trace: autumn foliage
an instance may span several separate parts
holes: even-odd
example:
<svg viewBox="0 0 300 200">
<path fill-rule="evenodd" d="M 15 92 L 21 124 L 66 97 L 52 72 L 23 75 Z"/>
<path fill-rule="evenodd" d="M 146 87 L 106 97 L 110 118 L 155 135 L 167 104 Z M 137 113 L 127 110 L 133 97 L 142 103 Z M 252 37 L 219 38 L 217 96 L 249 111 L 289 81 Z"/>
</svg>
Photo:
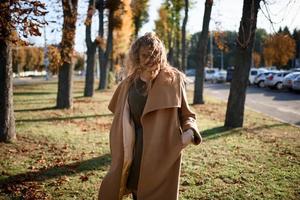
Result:
<svg viewBox="0 0 300 200">
<path fill-rule="evenodd" d="M 12 30 L 17 30 L 19 34 L 26 38 L 30 35 L 34 35 L 37 36 L 41 35 L 39 29 L 47 23 L 39 18 L 43 16 L 47 13 L 45 6 L 45 4 L 39 1 L 33 0 L 9 0 L 11 1 L 4 0 L 6 1 L 1 1 L 0 6 L 1 13 L 0 18 L 0 29 L 3 29 L 0 32 L 0 39 L 3 39 L 9 37 L 11 42 L 15 42 L 16 37 L 11 37 L 9 36 L 14 36 L 10 34 Z M 8 31 L 2 31 L 6 29 Z M 6 17 L 9 16 L 9 19 Z"/>
<path fill-rule="evenodd" d="M 114 41 L 113 54 L 114 60 L 120 61 L 115 66 L 116 71 L 119 72 L 121 68 L 121 60 L 119 59 L 123 59 L 125 54 L 128 50 L 131 42 L 131 37 L 134 30 L 134 28 L 132 22 L 133 22 L 132 15 L 132 11 L 130 7 L 130 1 L 128 0 L 124 0 L 122 1 L 123 5 L 123 8 L 118 10 L 115 14 L 116 17 L 120 19 L 120 25 L 114 32 Z"/>
<path fill-rule="evenodd" d="M 261 55 L 257 52 L 253 52 L 252 55 L 253 64 L 257 69 L 260 65 L 261 61 Z"/>
<path fill-rule="evenodd" d="M 294 58 L 295 54 L 295 50 L 296 45 L 295 40 L 288 35 L 286 34 L 281 33 L 279 34 L 272 35 L 267 38 L 264 43 L 264 48 L 263 52 L 264 60 L 266 65 L 269 66 L 275 65 L 281 67 L 286 65 L 290 59 Z"/>
<path fill-rule="evenodd" d="M 213 31 L 214 40 L 218 48 L 219 49 L 224 52 L 228 52 L 228 48 L 229 48 L 226 43 L 228 41 L 225 41 L 226 33 L 227 32 L 219 31 L 215 31 L 214 33 Z"/>
<path fill-rule="evenodd" d="M 58 70 L 62 63 L 61 58 L 60 50 L 55 46 L 54 45 L 50 45 L 49 47 L 48 45 L 48 52 L 49 66 L 48 65 L 49 70 L 53 73 L 51 74 L 57 74 L 58 72 Z"/>
</svg>

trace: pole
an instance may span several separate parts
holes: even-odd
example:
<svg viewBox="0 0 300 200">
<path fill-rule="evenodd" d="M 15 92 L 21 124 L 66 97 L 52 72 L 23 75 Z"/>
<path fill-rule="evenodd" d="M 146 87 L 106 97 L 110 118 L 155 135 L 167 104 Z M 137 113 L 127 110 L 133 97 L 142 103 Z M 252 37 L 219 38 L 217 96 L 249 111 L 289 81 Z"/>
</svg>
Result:
<svg viewBox="0 0 300 200">
<path fill-rule="evenodd" d="M 46 73 L 45 80 L 49 80 L 48 71 L 48 65 L 49 63 L 47 53 L 48 55 L 47 45 L 46 30 L 46 25 L 44 25 L 44 61 L 45 69 Z M 45 20 L 45 15 L 44 17 L 44 22 Z"/>
<path fill-rule="evenodd" d="M 210 35 L 210 52 L 211 64 L 211 68 L 215 67 L 214 66 L 213 59 L 213 33 L 211 30 Z"/>
<path fill-rule="evenodd" d="M 225 69 L 224 68 L 224 63 L 223 54 L 223 50 L 221 50 L 221 70 Z"/>
</svg>

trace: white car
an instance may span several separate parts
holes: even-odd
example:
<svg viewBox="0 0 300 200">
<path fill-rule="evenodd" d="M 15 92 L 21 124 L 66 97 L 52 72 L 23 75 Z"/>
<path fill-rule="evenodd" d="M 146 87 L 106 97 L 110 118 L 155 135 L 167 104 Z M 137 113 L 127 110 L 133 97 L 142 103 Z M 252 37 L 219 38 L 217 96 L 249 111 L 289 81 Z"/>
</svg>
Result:
<svg viewBox="0 0 300 200">
<path fill-rule="evenodd" d="M 263 68 L 251 68 L 249 74 L 249 84 L 254 84 L 255 77 L 262 73 L 267 72 L 269 71 Z"/>
<path fill-rule="evenodd" d="M 266 79 L 265 81 L 265 85 L 266 87 L 275 88 L 279 90 L 283 89 L 283 81 L 284 77 L 290 73 L 291 72 L 275 72 L 270 74 L 269 74 Z"/>
<path fill-rule="evenodd" d="M 220 71 L 219 70 L 216 76 L 216 82 L 226 82 L 227 71 L 223 70 Z"/>
<path fill-rule="evenodd" d="M 265 81 L 267 76 L 273 72 L 265 72 L 263 73 L 262 73 L 256 76 L 254 80 L 254 84 L 261 88 L 265 87 Z"/>
<path fill-rule="evenodd" d="M 212 81 L 216 80 L 216 78 L 218 74 L 219 69 L 213 68 L 205 68 L 205 81 L 210 81 L 214 82 Z"/>
<path fill-rule="evenodd" d="M 296 91 L 300 91 L 300 75 L 299 75 L 294 79 L 292 81 L 292 89 Z"/>
<path fill-rule="evenodd" d="M 292 83 L 293 79 L 294 79 L 298 76 L 300 75 L 300 72 L 293 72 L 284 77 L 283 82 L 283 87 L 288 89 L 292 89 Z"/>
</svg>

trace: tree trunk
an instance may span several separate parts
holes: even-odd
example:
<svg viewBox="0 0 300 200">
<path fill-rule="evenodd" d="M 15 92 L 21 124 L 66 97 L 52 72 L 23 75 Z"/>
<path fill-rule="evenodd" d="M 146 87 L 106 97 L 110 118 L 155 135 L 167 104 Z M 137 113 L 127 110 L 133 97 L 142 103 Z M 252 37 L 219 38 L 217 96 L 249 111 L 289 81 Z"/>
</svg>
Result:
<svg viewBox="0 0 300 200">
<path fill-rule="evenodd" d="M 106 81 L 105 76 L 102 75 L 105 75 L 107 73 L 104 66 L 104 56 L 105 50 L 104 52 L 103 46 L 99 45 L 98 50 L 98 57 L 100 68 L 100 75 L 99 79 L 100 79 L 98 87 L 98 90 L 101 90 Z M 98 7 L 97 7 L 99 15 L 99 35 L 101 38 L 103 42 L 104 40 L 104 0 L 99 0 L 98 3 Z"/>
<path fill-rule="evenodd" d="M 138 37 L 139 29 L 139 28 L 141 25 L 140 26 L 141 21 L 139 17 L 134 17 L 134 21 L 133 19 L 134 23 L 134 37 L 137 38 Z"/>
<path fill-rule="evenodd" d="M 106 46 L 106 50 L 104 54 L 103 64 L 100 69 L 101 70 L 100 77 L 100 82 L 99 89 L 102 90 L 107 88 L 107 80 L 109 63 L 112 61 L 112 55 L 111 57 L 113 45 L 113 38 L 114 20 L 114 10 L 112 9 L 109 10 L 108 25 L 108 36 Z"/>
<path fill-rule="evenodd" d="M 257 19 L 257 15 L 259 7 L 260 0 L 244 0 L 243 13 L 239 29 L 239 33 L 237 41 L 236 61 L 236 65 L 235 69 L 233 73 L 233 78 L 231 82 L 230 92 L 227 107 L 225 123 L 224 127 L 243 127 L 244 112 L 244 108 L 246 95 L 246 91 L 248 80 L 249 73 L 251 65 L 251 56 L 253 48 Z"/>
<path fill-rule="evenodd" d="M 94 0 L 90 0 L 89 2 L 89 6 L 87 19 L 86 24 L 86 38 L 87 52 L 86 71 L 85 83 L 84 94 L 85 97 L 92 97 L 94 92 L 94 75 L 95 61 L 96 45 L 96 41 L 92 42 L 91 35 L 91 29 L 92 19 L 94 11 Z"/>
<path fill-rule="evenodd" d="M 91 46 L 93 47 L 88 48 L 87 53 L 86 70 L 85 83 L 84 96 L 87 97 L 92 97 L 94 93 L 94 76 L 95 60 L 96 46 L 94 45 Z"/>
<path fill-rule="evenodd" d="M 73 101 L 72 96 L 73 80 L 72 82 L 73 70 L 73 64 L 65 62 L 64 62 L 62 66 L 59 69 L 58 76 L 59 74 L 58 84 L 57 103 L 57 108 L 62 108 L 60 109 L 67 108 L 72 108 L 72 103 Z"/>
<path fill-rule="evenodd" d="M 182 71 L 182 69 L 180 63 L 180 30 L 177 30 L 179 29 L 180 25 L 178 23 L 178 26 L 177 25 L 176 28 L 176 36 L 175 38 L 176 52 L 175 67 L 181 71 Z M 178 29 L 177 29 L 177 27 L 178 27 Z"/>
<path fill-rule="evenodd" d="M 72 58 L 74 47 L 75 33 L 76 29 L 77 9 L 78 0 L 62 0 L 64 18 L 63 31 L 61 46 L 61 56 L 63 64 L 59 69 L 58 91 L 57 96 L 57 105 L 56 103 L 57 108 L 72 108 L 72 84 L 73 62 Z"/>
<path fill-rule="evenodd" d="M 12 65 L 11 40 L 10 42 L 11 29 L 9 25 L 11 18 L 9 0 L 1 3 L 2 8 L 1 15 L 2 20 L 0 22 L 0 28 L 1 26 L 0 33 L 0 142 L 11 142 L 16 139 L 15 124 L 14 112 L 13 105 L 13 74 Z"/>
<path fill-rule="evenodd" d="M 13 141 L 16 137 L 15 126 L 15 122 L 13 106 L 13 76 L 12 67 L 11 46 L 10 42 L 7 37 L 0 40 L 0 142 L 9 142 Z"/>
<path fill-rule="evenodd" d="M 194 96 L 193 103 L 196 104 L 204 104 L 203 92 L 204 80 L 204 68 L 206 63 L 207 57 L 207 52 L 208 32 L 210 19 L 213 2 L 213 0 L 206 0 L 205 5 L 205 10 L 203 20 L 203 25 L 202 30 L 199 41 L 197 47 L 199 54 L 199 56 L 197 60 L 197 64 L 195 80 L 194 91 Z"/>
<path fill-rule="evenodd" d="M 185 0 L 185 15 L 183 20 L 182 29 L 182 39 L 181 43 L 182 41 L 181 58 L 181 68 L 184 73 L 186 70 L 186 26 L 188 19 L 189 4 L 189 0 Z"/>
</svg>

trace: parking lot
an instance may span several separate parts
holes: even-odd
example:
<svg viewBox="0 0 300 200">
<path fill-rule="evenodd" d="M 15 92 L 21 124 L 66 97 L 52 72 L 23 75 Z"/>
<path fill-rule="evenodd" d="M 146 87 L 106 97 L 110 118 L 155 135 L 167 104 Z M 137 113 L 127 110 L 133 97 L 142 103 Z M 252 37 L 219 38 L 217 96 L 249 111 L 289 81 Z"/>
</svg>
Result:
<svg viewBox="0 0 300 200">
<path fill-rule="evenodd" d="M 300 126 L 300 93 L 292 92 L 285 90 L 278 91 L 278 90 L 266 88 L 259 88 L 255 86 L 249 86 L 247 90 L 246 102 L 246 106 L 252 109 L 266 114 L 285 122 Z M 229 93 L 230 87 L 230 83 L 213 84 L 209 83 L 205 83 L 205 87 L 204 91 L 207 95 L 215 97 L 222 100 L 227 101 Z"/>
</svg>

